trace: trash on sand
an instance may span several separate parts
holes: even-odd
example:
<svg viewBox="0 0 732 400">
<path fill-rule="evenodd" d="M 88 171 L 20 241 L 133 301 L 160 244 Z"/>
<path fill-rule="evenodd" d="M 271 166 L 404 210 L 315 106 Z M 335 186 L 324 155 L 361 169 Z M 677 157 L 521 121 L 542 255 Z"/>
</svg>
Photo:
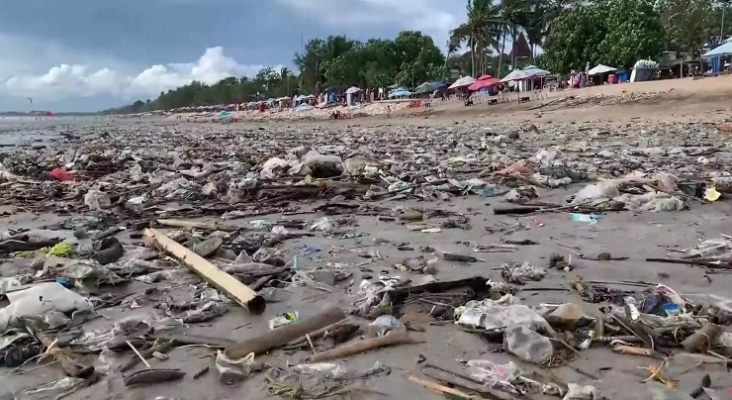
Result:
<svg viewBox="0 0 732 400">
<path fill-rule="evenodd" d="M 225 293 L 242 306 L 245 307 L 254 314 L 261 314 L 264 310 L 266 306 L 264 299 L 248 287 L 239 281 L 195 253 L 172 240 L 155 229 L 146 229 L 145 235 L 156 242 L 163 250 L 170 253 L 181 261 L 207 281 Z"/>
<path fill-rule="evenodd" d="M 10 328 L 19 324 L 22 318 L 31 317 L 38 317 L 52 311 L 64 313 L 79 312 L 91 312 L 94 308 L 90 301 L 74 292 L 55 282 L 41 283 L 24 290 L 5 293 L 11 303 L 9 305 L 0 310 L 0 331 L 4 332 Z"/>
<path fill-rule="evenodd" d="M 277 316 L 269 320 L 268 324 L 271 331 L 277 328 L 297 322 L 299 318 L 299 314 L 296 310 L 295 312 L 287 312 Z"/>
<path fill-rule="evenodd" d="M 594 225 L 597 224 L 602 217 L 598 215 L 582 214 L 576 214 L 576 213 L 571 215 L 571 217 L 572 221 L 579 222 L 586 222 L 590 224 L 590 225 Z"/>
</svg>

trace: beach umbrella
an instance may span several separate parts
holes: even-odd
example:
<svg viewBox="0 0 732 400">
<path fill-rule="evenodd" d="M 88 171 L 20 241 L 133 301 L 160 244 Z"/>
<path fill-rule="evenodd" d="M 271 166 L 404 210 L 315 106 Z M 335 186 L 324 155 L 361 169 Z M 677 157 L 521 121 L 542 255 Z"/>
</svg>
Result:
<svg viewBox="0 0 732 400">
<path fill-rule="evenodd" d="M 483 74 L 476 80 L 485 80 L 493 78 L 493 76 L 489 74 Z"/>
<path fill-rule="evenodd" d="M 476 79 L 470 76 L 466 76 L 461 78 L 460 78 L 454 82 L 454 83 L 449 86 L 449 89 L 454 89 L 469 86 L 474 83 Z"/>
<path fill-rule="evenodd" d="M 430 82 L 428 81 L 426 81 L 414 88 L 415 94 L 416 92 L 416 91 L 430 84 Z"/>
<path fill-rule="evenodd" d="M 524 71 L 532 75 L 533 76 L 543 77 L 550 74 L 550 72 L 533 65 L 530 65 L 523 68 Z"/>
<path fill-rule="evenodd" d="M 363 90 L 357 87 L 353 86 L 349 88 L 346 91 L 347 94 L 352 94 L 357 93 Z"/>
<path fill-rule="evenodd" d="M 415 89 L 413 93 L 416 94 L 421 94 L 434 92 L 434 91 L 447 86 L 444 82 L 438 81 L 434 81 L 432 82 L 426 82 Z"/>
<path fill-rule="evenodd" d="M 515 69 L 512 71 L 506 76 L 499 81 L 502 82 L 506 82 L 527 79 L 532 77 L 535 76 L 523 70 Z"/>
<path fill-rule="evenodd" d="M 486 88 L 494 86 L 501 81 L 489 75 L 483 75 L 488 77 L 484 79 L 482 75 L 480 79 L 471 84 L 468 88 L 469 91 L 477 91 Z"/>
<path fill-rule="evenodd" d="M 710 58 L 719 56 L 723 56 L 732 54 L 732 41 L 729 41 L 703 54 L 702 57 L 706 58 Z"/>
<path fill-rule="evenodd" d="M 409 90 L 403 88 L 399 88 L 391 92 L 388 96 L 389 98 L 406 97 L 412 95 L 412 92 L 408 91 Z"/>
<path fill-rule="evenodd" d="M 616 68 L 607 66 L 602 64 L 598 64 L 598 65 L 594 67 L 588 71 L 588 75 L 592 75 L 603 74 L 608 72 L 612 72 L 617 70 Z"/>
</svg>

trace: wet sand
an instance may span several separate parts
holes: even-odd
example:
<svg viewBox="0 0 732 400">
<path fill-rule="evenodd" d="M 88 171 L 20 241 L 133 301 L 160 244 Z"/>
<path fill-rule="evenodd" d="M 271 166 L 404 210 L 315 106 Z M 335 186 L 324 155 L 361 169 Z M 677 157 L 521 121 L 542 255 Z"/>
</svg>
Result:
<svg viewBox="0 0 732 400">
<path fill-rule="evenodd" d="M 267 321 L 276 315 L 297 310 L 302 320 L 333 304 L 348 309 L 363 275 L 376 276 L 381 272 L 409 277 L 417 282 L 425 276 L 396 270 L 393 265 L 409 257 L 426 256 L 419 248 L 426 245 L 438 251 L 475 255 L 486 260 L 468 264 L 440 260 L 435 266 L 438 281 L 481 275 L 499 281 L 501 264 L 526 262 L 546 268 L 551 252 L 566 255 L 609 253 L 630 258 L 625 261 L 580 261 L 575 272 L 549 270 L 545 280 L 530 283 L 516 295 L 527 305 L 573 302 L 590 314 L 597 313 L 597 305 L 586 303 L 573 291 L 531 291 L 531 287 L 569 288 L 568 281 L 579 275 L 586 281 L 640 281 L 666 284 L 680 293 L 729 295 L 729 274 L 710 274 L 702 267 L 644 262 L 646 257 L 677 257 L 668 250 L 688 248 L 702 240 L 732 233 L 727 224 L 732 203 L 723 200 L 706 206 L 692 200 L 688 211 L 654 213 L 610 212 L 594 225 L 571 221 L 568 213 L 550 213 L 528 216 L 495 216 L 491 208 L 502 204 L 502 198 L 473 195 L 433 201 L 399 200 L 367 203 L 392 209 L 399 206 L 445 210 L 469 216 L 471 229 L 443 229 L 438 233 L 413 232 L 397 222 L 381 222 L 375 217 L 355 216 L 356 225 L 348 227 L 365 235 L 358 239 L 328 238 L 319 233 L 314 237 L 288 240 L 278 246 L 287 261 L 305 244 L 321 251 L 297 258 L 301 269 L 342 263 L 354 277 L 335 286 L 333 293 L 296 285 L 280 291 L 284 301 L 268 304 L 265 314 L 257 317 L 234 305 L 226 315 L 209 322 L 189 325 L 189 332 L 239 341 L 268 331 Z M 395 160 L 409 160 L 410 152 L 442 143 L 449 147 L 434 164 L 461 153 L 476 153 L 479 140 L 520 131 L 520 139 L 500 141 L 496 153 L 512 160 L 523 159 L 548 146 L 587 142 L 600 149 L 705 146 L 725 147 L 729 139 L 710 123 L 726 119 L 731 107 L 717 102 L 718 94 L 684 92 L 644 103 L 530 113 L 512 108 L 478 106 L 452 113 L 438 110 L 432 115 L 389 119 L 377 118 L 329 122 L 212 125 L 154 120 L 89 120 L 28 122 L 41 137 L 58 137 L 54 132 L 71 130 L 82 135 L 98 135 L 106 131 L 120 139 L 112 147 L 121 148 L 122 137 L 134 131 L 158 137 L 138 140 L 138 146 L 164 152 L 196 139 L 200 146 L 232 150 L 237 146 L 265 147 L 279 142 L 283 150 L 296 144 L 295 134 L 302 143 L 342 145 L 351 150 L 388 147 Z M 427 340 L 425 344 L 407 345 L 365 353 L 343 361 L 348 368 L 367 369 L 377 361 L 393 369 L 391 374 L 353 382 L 352 387 L 368 388 L 385 394 L 354 393 L 349 398 L 404 398 L 439 399 L 444 397 L 407 380 L 405 374 L 419 374 L 419 357 L 450 370 L 468 374 L 459 361 L 482 358 L 501 363 L 514 360 L 525 372 L 542 369 L 495 349 L 500 347 L 474 334 L 461 331 L 457 325 L 424 326 L 425 332 L 414 335 Z M 268 394 L 262 377 L 257 375 L 234 387 L 220 384 L 209 348 L 174 349 L 167 361 L 149 360 L 154 368 L 179 368 L 187 373 L 182 381 L 126 389 L 120 372 L 111 372 L 96 384 L 72 394 L 69 399 L 151 399 L 160 397 L 185 400 L 262 399 L 278 397 Z M 639 382 L 650 374 L 639 366 L 657 365 L 659 361 L 613 353 L 598 343 L 569 364 L 599 377 L 596 381 L 567 366 L 554 369 L 555 374 L 568 382 L 592 384 L 608 399 L 650 399 L 647 385 Z M 35 216 L 7 203 L 0 210 L 12 214 L 0 219 L 0 230 L 41 227 L 66 218 L 40 211 Z M 10 392 L 18 392 L 64 377 L 60 369 L 52 364 L 26 373 L 1 376 Z M 123 316 L 159 314 L 154 301 L 141 297 L 144 308 L 117 307 L 100 311 L 102 318 L 83 325 L 85 330 L 106 327 Z M 680 376 L 678 387 L 687 393 L 697 385 L 703 373 L 710 373 L 715 386 L 728 387 L 732 382 L 721 364 L 702 367 Z M 699 165 L 694 155 L 678 159 L 648 156 L 640 168 L 647 171 L 668 170 L 683 166 L 696 173 L 706 174 L 712 167 Z M 472 253 L 473 245 L 495 243 L 508 239 L 532 239 L 540 244 L 522 247 L 516 253 Z M 174 298 L 189 298 L 201 283 L 191 274 L 181 282 L 164 281 L 154 285 Z M 243 228 L 254 220 L 302 219 L 310 222 L 325 216 L 322 212 L 292 216 L 278 214 L 227 221 Z M 561 203 L 585 184 L 575 184 L 565 189 L 539 189 L 540 201 Z M 299 363 L 309 352 L 287 354 L 277 351 L 260 359 L 278 366 Z M 54 148 L 54 142 L 6 131 L 0 137 L 1 144 L 28 140 Z M 618 160 L 573 156 L 605 173 Z M 374 238 L 407 244 L 415 250 L 400 251 L 393 245 L 374 245 Z M 116 235 L 130 252 L 140 241 L 129 238 L 130 231 Z M 121 290 L 140 294 L 151 285 L 135 281 Z M 727 167 L 732 155 L 725 149 L 713 156 Z M 306 201 L 296 205 L 305 213 L 323 203 Z M 208 365 L 212 371 L 195 381 L 191 376 Z M 526 227 L 514 233 L 506 233 L 507 227 Z M 638 291 L 639 287 L 609 286 Z M 377 249 L 381 259 L 370 258 Z M 417 164 L 409 173 L 419 174 Z M 132 354 L 128 352 L 120 357 L 124 361 Z M 552 398 L 533 394 L 534 399 Z M 533 124 L 539 133 L 526 128 Z M 213 216 L 199 220 L 216 221 Z"/>
</svg>

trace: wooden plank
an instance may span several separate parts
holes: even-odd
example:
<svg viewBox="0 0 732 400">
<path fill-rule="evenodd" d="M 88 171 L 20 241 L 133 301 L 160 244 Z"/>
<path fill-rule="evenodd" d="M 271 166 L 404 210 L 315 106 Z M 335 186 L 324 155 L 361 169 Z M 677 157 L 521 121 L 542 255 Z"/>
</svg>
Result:
<svg viewBox="0 0 732 400">
<path fill-rule="evenodd" d="M 235 231 L 240 229 L 236 227 L 223 225 L 215 222 L 213 223 L 202 222 L 181 220 L 173 219 L 157 219 L 156 221 L 159 225 L 167 227 L 176 228 L 190 228 L 208 230 Z"/>
<path fill-rule="evenodd" d="M 266 307 L 266 303 L 264 299 L 246 285 L 200 256 L 169 238 L 158 230 L 151 228 L 145 229 L 145 235 L 152 240 L 160 249 L 173 256 L 183 263 L 202 278 L 225 294 L 234 301 L 246 308 L 253 314 L 259 314 L 263 313 Z"/>
</svg>

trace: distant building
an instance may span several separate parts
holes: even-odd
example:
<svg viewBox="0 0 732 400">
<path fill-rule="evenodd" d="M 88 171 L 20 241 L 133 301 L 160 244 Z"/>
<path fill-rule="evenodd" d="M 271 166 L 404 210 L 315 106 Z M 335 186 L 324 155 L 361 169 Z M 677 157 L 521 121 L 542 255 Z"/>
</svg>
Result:
<svg viewBox="0 0 732 400">
<path fill-rule="evenodd" d="M 515 58 L 518 64 L 523 64 L 531 59 L 531 50 L 529 45 L 523 33 L 524 32 L 519 32 L 511 52 L 508 57 L 509 60 L 514 60 L 514 53 L 516 56 Z"/>
</svg>

